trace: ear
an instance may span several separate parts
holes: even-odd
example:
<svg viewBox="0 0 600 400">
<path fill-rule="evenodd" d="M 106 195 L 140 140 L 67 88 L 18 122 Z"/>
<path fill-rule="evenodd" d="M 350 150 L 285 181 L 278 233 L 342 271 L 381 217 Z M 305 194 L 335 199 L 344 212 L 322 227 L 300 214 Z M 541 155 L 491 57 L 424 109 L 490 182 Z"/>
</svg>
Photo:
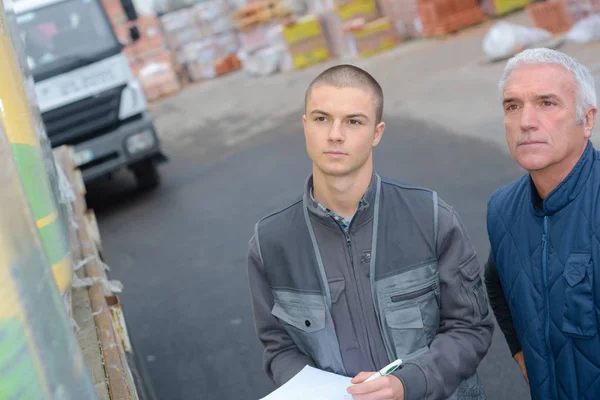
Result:
<svg viewBox="0 0 600 400">
<path fill-rule="evenodd" d="M 376 127 L 375 129 L 375 133 L 372 144 L 372 147 L 376 147 L 379 143 L 380 142 L 384 132 L 385 128 L 385 124 L 384 122 L 380 122 Z"/>
<path fill-rule="evenodd" d="M 302 116 L 302 120 L 304 131 L 305 135 L 306 133 L 306 126 L 307 118 L 305 114 Z"/>
<path fill-rule="evenodd" d="M 597 112 L 596 108 L 593 107 L 589 109 L 586 112 L 584 119 L 584 134 L 586 138 L 590 138 L 594 129 Z"/>
</svg>

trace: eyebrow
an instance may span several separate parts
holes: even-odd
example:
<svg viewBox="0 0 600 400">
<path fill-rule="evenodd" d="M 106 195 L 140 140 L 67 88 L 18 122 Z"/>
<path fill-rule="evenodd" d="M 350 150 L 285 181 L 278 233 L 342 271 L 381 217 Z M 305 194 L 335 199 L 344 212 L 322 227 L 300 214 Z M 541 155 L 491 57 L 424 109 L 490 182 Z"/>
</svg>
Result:
<svg viewBox="0 0 600 400">
<path fill-rule="evenodd" d="M 537 101 L 538 100 L 558 100 L 558 96 L 553 94 L 543 94 L 541 95 L 536 96 Z M 506 98 L 503 100 L 503 104 L 506 104 L 511 103 L 517 100 L 518 100 L 518 98 L 510 97 L 511 98 Z"/>
<path fill-rule="evenodd" d="M 551 94 L 545 94 L 537 96 L 537 99 L 542 100 L 557 100 L 559 99 L 557 95 Z"/>
<path fill-rule="evenodd" d="M 362 113 L 355 113 L 347 115 L 346 114 L 346 118 L 363 118 L 367 120 L 369 119 L 368 116 Z M 324 111 L 317 109 L 315 109 L 310 112 L 311 116 L 313 114 L 323 115 L 326 116 L 330 116 L 330 114 Z"/>
</svg>

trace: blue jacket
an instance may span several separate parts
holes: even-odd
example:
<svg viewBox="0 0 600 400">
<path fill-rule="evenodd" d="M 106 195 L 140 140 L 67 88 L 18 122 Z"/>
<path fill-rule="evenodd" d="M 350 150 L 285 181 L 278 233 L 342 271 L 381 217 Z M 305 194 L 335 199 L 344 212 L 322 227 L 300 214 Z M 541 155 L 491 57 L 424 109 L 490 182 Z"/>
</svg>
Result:
<svg viewBox="0 0 600 400">
<path fill-rule="evenodd" d="M 542 208 L 536 205 L 536 192 L 529 174 L 495 192 L 489 200 L 487 220 L 490 243 L 505 297 L 511 312 L 516 332 L 524 354 L 533 399 L 595 400 L 600 399 L 600 201 L 600 154 L 589 142 L 581 158 L 566 179 L 544 199 Z"/>
</svg>

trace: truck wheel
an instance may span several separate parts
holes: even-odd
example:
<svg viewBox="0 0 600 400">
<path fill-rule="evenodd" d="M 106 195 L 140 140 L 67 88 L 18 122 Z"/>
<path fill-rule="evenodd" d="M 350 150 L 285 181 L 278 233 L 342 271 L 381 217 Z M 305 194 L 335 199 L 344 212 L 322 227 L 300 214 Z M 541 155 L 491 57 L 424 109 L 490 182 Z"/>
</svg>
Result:
<svg viewBox="0 0 600 400">
<path fill-rule="evenodd" d="M 146 191 L 154 189 L 159 186 L 160 182 L 160 176 L 156 164 L 151 160 L 146 160 L 132 166 L 132 170 L 134 174 L 138 188 L 138 189 L 142 191 Z"/>
</svg>

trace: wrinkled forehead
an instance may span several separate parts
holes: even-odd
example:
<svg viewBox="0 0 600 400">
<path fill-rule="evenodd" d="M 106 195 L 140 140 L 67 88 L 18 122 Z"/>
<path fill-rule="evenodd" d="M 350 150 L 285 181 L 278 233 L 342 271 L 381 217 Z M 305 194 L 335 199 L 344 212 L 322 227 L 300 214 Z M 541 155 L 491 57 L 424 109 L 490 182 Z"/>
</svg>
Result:
<svg viewBox="0 0 600 400">
<path fill-rule="evenodd" d="M 550 94 L 561 97 L 571 97 L 576 95 L 577 91 L 577 83 L 574 74 L 564 66 L 556 64 L 520 64 L 508 75 L 503 88 L 503 96 L 531 96 L 548 95 Z"/>
<path fill-rule="evenodd" d="M 508 75 L 503 89 L 504 93 L 514 91 L 530 91 L 535 90 L 545 92 L 565 93 L 577 91 L 577 82 L 574 74 L 565 67 L 558 64 L 520 64 Z"/>
</svg>

